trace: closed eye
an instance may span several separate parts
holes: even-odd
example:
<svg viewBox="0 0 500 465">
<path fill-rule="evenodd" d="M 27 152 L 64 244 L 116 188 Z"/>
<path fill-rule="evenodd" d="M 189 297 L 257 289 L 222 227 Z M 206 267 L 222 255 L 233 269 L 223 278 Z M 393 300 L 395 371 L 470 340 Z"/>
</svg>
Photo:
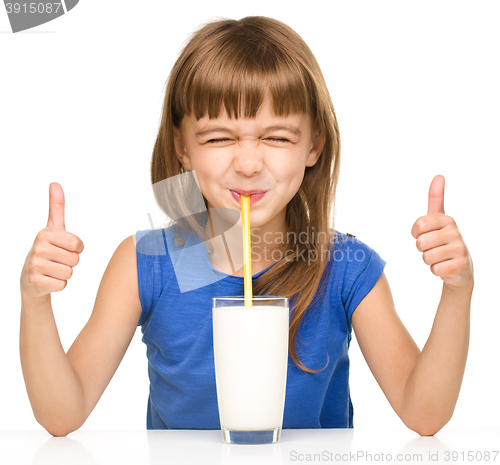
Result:
<svg viewBox="0 0 500 465">
<path fill-rule="evenodd" d="M 290 142 L 286 139 L 280 138 L 268 138 L 268 140 L 270 140 L 274 142 L 281 142 L 285 143 L 286 142 Z"/>
<path fill-rule="evenodd" d="M 289 142 L 289 140 L 282 138 L 269 138 L 266 140 L 269 140 L 275 142 L 284 143 Z M 228 141 L 231 139 L 212 139 L 207 142 L 209 143 L 218 143 Z"/>
</svg>

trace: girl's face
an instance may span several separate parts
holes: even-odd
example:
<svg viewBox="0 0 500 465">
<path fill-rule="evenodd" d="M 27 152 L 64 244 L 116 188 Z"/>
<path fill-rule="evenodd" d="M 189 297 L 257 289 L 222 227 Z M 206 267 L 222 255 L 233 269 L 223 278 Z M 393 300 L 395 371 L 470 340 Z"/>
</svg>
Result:
<svg viewBox="0 0 500 465">
<path fill-rule="evenodd" d="M 186 170 L 194 170 L 201 191 L 207 200 L 210 208 L 232 208 L 241 212 L 241 201 L 237 192 L 245 193 L 251 191 L 265 192 L 263 196 L 256 195 L 251 198 L 250 218 L 252 230 L 259 228 L 263 233 L 269 231 L 273 232 L 286 231 L 285 217 L 287 204 L 297 192 L 302 182 L 306 167 L 315 165 L 320 155 L 324 144 L 324 137 L 312 133 L 310 116 L 303 114 L 293 114 L 286 117 L 276 117 L 272 112 L 272 107 L 268 98 L 254 118 L 230 119 L 224 109 L 218 118 L 209 119 L 207 115 L 197 121 L 194 115 L 184 116 L 181 122 L 180 128 L 174 128 L 176 154 Z"/>
</svg>

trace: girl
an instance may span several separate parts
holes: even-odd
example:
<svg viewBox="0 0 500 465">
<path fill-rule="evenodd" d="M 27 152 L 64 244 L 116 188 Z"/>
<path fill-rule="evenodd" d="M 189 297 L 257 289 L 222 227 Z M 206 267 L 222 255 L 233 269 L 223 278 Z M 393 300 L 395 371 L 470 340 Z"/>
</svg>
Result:
<svg viewBox="0 0 500 465">
<path fill-rule="evenodd" d="M 151 178 L 157 203 L 173 221 L 165 228 L 137 232 L 119 244 L 102 278 L 91 317 L 66 354 L 61 346 L 52 312 L 50 294 L 64 289 L 83 248 L 82 240 L 64 229 L 64 194 L 57 182 L 50 185 L 48 226 L 38 234 L 21 273 L 22 300 L 20 346 L 24 379 L 36 419 L 54 436 L 63 436 L 79 428 L 90 414 L 116 370 L 137 327 L 141 325 L 149 363 L 150 391 L 147 414 L 147 428 L 219 429 L 212 344 L 211 298 L 215 296 L 243 295 L 243 270 L 230 232 L 239 218 L 241 194 L 251 195 L 253 295 L 278 295 L 290 298 L 290 354 L 283 428 L 344 428 L 353 426 L 353 411 L 348 385 L 349 365 L 348 352 L 352 328 L 372 373 L 403 423 L 421 435 L 432 435 L 451 419 L 464 371 L 468 346 L 470 301 L 474 282 L 471 258 L 454 220 L 444 213 L 444 178 L 436 176 L 430 187 L 428 214 L 416 220 L 411 232 L 426 264 L 443 280 L 443 293 L 429 339 L 421 352 L 396 314 L 381 257 L 363 242 L 333 229 L 332 213 L 340 165 L 340 138 L 335 114 L 320 67 L 304 41 L 284 23 L 265 17 L 247 17 L 240 20 L 220 20 L 206 24 L 194 34 L 181 53 L 169 76 L 161 123 L 151 162 Z"/>
</svg>

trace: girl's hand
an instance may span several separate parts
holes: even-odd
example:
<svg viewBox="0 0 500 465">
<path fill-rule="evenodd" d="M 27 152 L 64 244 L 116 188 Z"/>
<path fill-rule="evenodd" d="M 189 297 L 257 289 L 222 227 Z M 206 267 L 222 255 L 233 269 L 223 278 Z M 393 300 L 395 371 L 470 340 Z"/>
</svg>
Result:
<svg viewBox="0 0 500 465">
<path fill-rule="evenodd" d="M 84 244 L 77 236 L 65 230 L 64 217 L 65 198 L 62 188 L 58 183 L 52 183 L 49 187 L 49 214 L 47 227 L 39 232 L 27 257 L 21 275 L 21 294 L 36 297 L 42 297 L 51 293 L 63 290 L 67 284 L 67 280 L 72 276 L 73 268 L 79 263 L 79 254 L 84 250 Z"/>
<path fill-rule="evenodd" d="M 412 227 L 411 234 L 416 240 L 417 249 L 423 253 L 423 259 L 426 264 L 430 265 L 430 269 L 433 274 L 440 277 L 447 284 L 454 287 L 461 287 L 473 285 L 473 263 L 466 245 L 456 224 L 452 217 L 445 215 L 444 208 L 444 190 L 445 180 L 443 176 L 438 175 L 433 178 L 429 191 L 428 206 L 428 214 L 418 218 Z"/>
</svg>

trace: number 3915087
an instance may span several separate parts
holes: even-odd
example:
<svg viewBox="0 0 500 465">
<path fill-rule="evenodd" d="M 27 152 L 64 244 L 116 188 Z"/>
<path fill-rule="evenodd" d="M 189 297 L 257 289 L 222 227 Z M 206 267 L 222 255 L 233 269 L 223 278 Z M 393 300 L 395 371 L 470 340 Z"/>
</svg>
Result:
<svg viewBox="0 0 500 465">
<path fill-rule="evenodd" d="M 54 3 L 34 2 L 26 3 L 6 3 L 7 13 L 22 13 L 26 14 L 45 13 L 53 13 L 57 14 L 62 5 L 61 3 Z"/>
</svg>

